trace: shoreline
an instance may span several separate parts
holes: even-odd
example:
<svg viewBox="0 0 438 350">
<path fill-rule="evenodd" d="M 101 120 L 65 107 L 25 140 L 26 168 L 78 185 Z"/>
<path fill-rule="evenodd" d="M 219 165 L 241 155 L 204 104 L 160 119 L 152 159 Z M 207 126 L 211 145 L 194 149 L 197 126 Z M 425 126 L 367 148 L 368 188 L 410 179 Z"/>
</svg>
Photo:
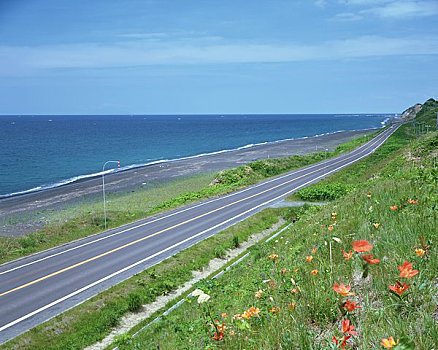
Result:
<svg viewBox="0 0 438 350">
<path fill-rule="evenodd" d="M 4 199 L 16 197 L 43 191 L 53 189 L 75 183 L 101 177 L 104 173 L 106 175 L 123 172 L 159 164 L 174 162 L 215 155 L 239 151 L 255 147 L 280 143 L 291 141 L 301 140 L 327 136 L 341 133 L 356 132 L 364 132 L 376 130 L 380 128 L 366 128 L 368 129 L 348 130 L 341 130 L 308 136 L 276 140 L 244 145 L 233 149 L 227 149 L 216 151 L 202 153 L 178 158 L 160 159 L 151 161 L 151 162 L 139 164 L 133 164 L 123 167 L 117 170 L 115 169 L 109 169 L 95 173 L 78 175 L 49 184 L 43 184 L 33 188 L 25 190 L 4 194 L 0 194 L 0 201 Z M 386 122 L 382 122 L 382 128 L 386 126 Z"/>
<path fill-rule="evenodd" d="M 360 136 L 368 134 L 379 128 L 352 131 L 343 131 L 317 136 L 269 142 L 261 144 L 241 147 L 239 149 L 222 151 L 166 161 L 160 161 L 153 164 L 127 169 L 120 171 L 106 173 L 105 178 L 106 194 L 125 193 L 140 190 L 146 185 L 151 185 L 161 184 L 181 178 L 206 173 L 212 173 L 246 164 L 259 159 L 283 157 L 311 153 L 316 151 L 333 150 L 340 144 Z M 44 221 L 39 217 L 44 217 L 44 212 L 60 210 L 82 201 L 92 200 L 102 194 L 102 184 L 101 175 L 97 175 L 91 178 L 86 178 L 60 186 L 10 197 L 0 198 L 0 236 L 19 236 L 36 231 L 44 226 Z"/>
</svg>

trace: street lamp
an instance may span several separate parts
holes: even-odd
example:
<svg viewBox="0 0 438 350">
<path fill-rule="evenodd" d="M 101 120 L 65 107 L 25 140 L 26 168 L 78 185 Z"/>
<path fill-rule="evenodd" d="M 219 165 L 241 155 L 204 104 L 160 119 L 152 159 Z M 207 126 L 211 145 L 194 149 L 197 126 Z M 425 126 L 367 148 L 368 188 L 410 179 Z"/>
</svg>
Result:
<svg viewBox="0 0 438 350">
<path fill-rule="evenodd" d="M 104 213 L 104 221 L 105 229 L 107 228 L 107 224 L 106 207 L 105 188 L 105 182 L 104 178 L 105 172 L 105 166 L 110 163 L 117 163 L 118 165 L 118 169 L 120 169 L 120 162 L 119 160 L 115 161 L 110 160 L 110 161 L 105 162 L 102 169 L 102 187 L 103 195 Z"/>
</svg>

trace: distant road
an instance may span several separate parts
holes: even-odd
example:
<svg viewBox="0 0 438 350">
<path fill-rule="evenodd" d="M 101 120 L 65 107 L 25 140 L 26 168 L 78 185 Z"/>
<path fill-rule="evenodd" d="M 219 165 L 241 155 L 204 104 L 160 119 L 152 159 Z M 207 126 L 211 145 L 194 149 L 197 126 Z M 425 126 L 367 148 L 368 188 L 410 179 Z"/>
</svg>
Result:
<svg viewBox="0 0 438 350">
<path fill-rule="evenodd" d="M 222 197 L 195 204 L 111 230 L 28 257 L 11 262 L 0 266 L 0 344 L 82 302 L 87 299 L 180 251 L 240 221 L 245 219 L 302 188 L 319 180 L 373 153 L 400 125 L 392 125 L 366 144 L 351 152 L 286 174 Z"/>
</svg>

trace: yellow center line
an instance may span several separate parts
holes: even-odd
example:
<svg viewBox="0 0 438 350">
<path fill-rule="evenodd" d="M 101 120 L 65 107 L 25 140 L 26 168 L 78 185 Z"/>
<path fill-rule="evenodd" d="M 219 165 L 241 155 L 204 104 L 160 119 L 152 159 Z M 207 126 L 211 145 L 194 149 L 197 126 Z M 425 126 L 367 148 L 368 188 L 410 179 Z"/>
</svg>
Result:
<svg viewBox="0 0 438 350">
<path fill-rule="evenodd" d="M 294 181 L 314 173 L 323 169 L 321 168 L 294 178 L 275 186 L 252 195 L 230 203 L 200 215 L 166 228 L 144 237 L 138 239 L 118 247 L 77 263 L 44 276 L 4 292 L 0 293 L 0 297 L 1 297 L 32 285 L 58 275 L 62 273 L 91 262 L 128 247 L 141 242 L 158 235 L 183 225 L 208 215 L 244 201 L 258 196 Z M 335 163 L 330 165 L 337 164 Z"/>
</svg>

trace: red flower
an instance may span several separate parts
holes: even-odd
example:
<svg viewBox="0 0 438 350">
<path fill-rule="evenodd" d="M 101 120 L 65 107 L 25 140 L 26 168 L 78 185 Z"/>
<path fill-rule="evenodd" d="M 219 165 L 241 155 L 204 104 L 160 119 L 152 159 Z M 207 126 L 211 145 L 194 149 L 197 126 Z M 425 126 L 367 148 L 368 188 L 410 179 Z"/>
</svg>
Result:
<svg viewBox="0 0 438 350">
<path fill-rule="evenodd" d="M 344 303 L 343 307 L 346 311 L 351 312 L 352 312 L 356 309 L 361 308 L 357 303 L 353 301 L 348 300 Z"/>
<path fill-rule="evenodd" d="M 359 240 L 357 241 L 353 241 L 352 246 L 353 246 L 353 250 L 359 253 L 362 252 L 366 252 L 370 251 L 373 247 L 373 245 L 372 244 L 365 240 Z"/>
<path fill-rule="evenodd" d="M 353 251 L 349 251 L 348 253 L 343 250 L 342 249 L 342 253 L 345 261 L 347 261 L 351 259 L 353 255 Z"/>
<path fill-rule="evenodd" d="M 362 255 L 362 259 L 367 262 L 367 263 L 371 265 L 375 264 L 379 264 L 380 262 L 380 260 L 376 258 L 374 258 L 372 254 L 365 254 L 367 255 Z"/>
<path fill-rule="evenodd" d="M 354 326 L 350 324 L 350 320 L 349 319 L 345 319 L 343 320 L 342 321 L 342 332 L 348 335 L 357 335 L 357 332 L 353 330 L 356 328 Z"/>
<path fill-rule="evenodd" d="M 411 286 L 407 284 L 403 282 L 404 283 L 401 283 L 398 281 L 397 280 L 395 285 L 391 285 L 390 284 L 389 289 L 400 296 Z"/>
<path fill-rule="evenodd" d="M 411 278 L 418 274 L 420 272 L 417 270 L 413 270 L 412 267 L 412 263 L 405 261 L 402 266 L 398 266 L 398 268 L 400 272 L 400 277 L 405 278 Z"/>
<path fill-rule="evenodd" d="M 334 283 L 333 288 L 334 291 L 342 296 L 351 296 L 355 294 L 351 292 L 350 293 L 351 288 L 348 284 L 346 287 L 343 283 L 339 284 L 338 283 Z"/>
<path fill-rule="evenodd" d="M 338 340 L 335 336 L 333 336 L 332 341 L 334 343 L 338 346 L 340 345 L 342 350 L 346 348 L 348 339 L 352 338 L 351 337 L 351 335 L 347 335 L 342 338 Z"/>
</svg>

